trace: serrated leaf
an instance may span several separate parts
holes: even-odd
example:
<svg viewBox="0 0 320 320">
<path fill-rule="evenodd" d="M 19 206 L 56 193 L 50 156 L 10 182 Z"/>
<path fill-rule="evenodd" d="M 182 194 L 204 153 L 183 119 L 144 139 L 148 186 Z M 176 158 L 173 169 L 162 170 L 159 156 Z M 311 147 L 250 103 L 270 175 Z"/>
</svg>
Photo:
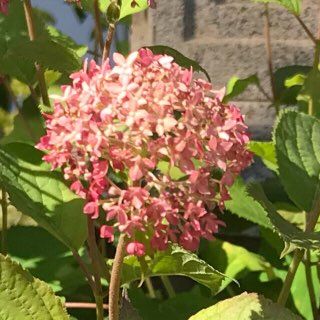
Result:
<svg viewBox="0 0 320 320">
<path fill-rule="evenodd" d="M 281 5 L 291 12 L 296 15 L 299 15 L 301 11 L 301 8 L 302 0 L 253 0 L 254 2 L 271 3 L 276 3 Z"/>
<path fill-rule="evenodd" d="M 253 153 L 261 158 L 263 162 L 269 169 L 273 171 L 278 172 L 278 168 L 275 150 L 275 146 L 274 146 L 273 142 L 252 141 L 249 144 L 249 150 L 253 152 Z"/>
<path fill-rule="evenodd" d="M 30 273 L 22 269 L 22 267 L 16 263 L 10 260 L 11 258 L 0 255 L 0 315 L 1 319 L 14 320 L 32 320 L 36 319 L 65 320 L 69 319 L 65 309 L 62 304 L 61 300 L 55 296 L 53 292 L 47 284 L 37 279 L 32 277 Z"/>
<path fill-rule="evenodd" d="M 13 143 L 5 146 L 0 149 L 0 184 L 5 187 L 10 197 L 11 203 L 19 210 L 23 213 L 33 218 L 37 223 L 70 248 L 78 250 L 86 239 L 86 219 L 82 212 L 84 202 L 71 192 L 64 182 L 59 173 L 50 171 L 50 166 L 41 160 L 43 154 L 35 149 L 31 146 L 20 143 Z"/>
<path fill-rule="evenodd" d="M 301 320 L 303 319 L 294 314 L 289 310 L 255 293 L 246 293 L 246 292 L 238 296 L 225 300 L 219 302 L 213 306 L 201 311 L 188 320 L 220 320 L 224 319 L 233 320 L 257 320 L 261 319 L 276 320 Z"/>
<path fill-rule="evenodd" d="M 44 38 L 39 38 L 33 41 L 20 41 L 16 43 L 10 47 L 10 51 L 16 53 L 16 59 L 18 58 L 26 60 L 32 63 L 36 62 L 40 64 L 45 68 L 57 71 L 64 73 L 70 73 L 74 71 L 79 69 L 81 65 L 79 57 L 75 53 L 74 51 L 47 38 L 43 37 Z"/>
<path fill-rule="evenodd" d="M 279 172 L 281 181 L 286 191 L 291 199 L 298 207 L 307 212 L 311 210 L 315 201 L 319 201 L 318 189 L 320 188 L 320 122 L 314 117 L 291 110 L 287 110 L 280 115 L 274 131 L 274 141 L 276 148 L 277 161 L 279 166 Z"/>
<path fill-rule="evenodd" d="M 284 219 L 276 210 L 270 201 L 266 197 L 263 190 L 259 184 L 253 184 L 245 185 L 242 180 L 238 179 L 234 185 L 230 188 L 230 192 L 232 200 L 226 201 L 226 208 L 239 216 L 255 223 L 263 227 L 274 230 L 283 239 L 285 243 L 290 244 L 291 248 L 297 247 L 305 249 L 320 249 L 320 233 L 316 232 L 304 232 L 302 231 L 292 224 Z"/>
<path fill-rule="evenodd" d="M 51 40 L 65 47 L 73 50 L 80 58 L 84 56 L 87 52 L 88 48 L 87 46 L 77 44 L 72 38 L 64 34 L 60 31 L 51 25 L 47 27 L 47 30 L 49 34 Z"/>
<path fill-rule="evenodd" d="M 248 77 L 243 79 L 241 79 L 237 76 L 233 76 L 228 82 L 226 89 L 226 94 L 223 100 L 226 103 L 242 93 L 251 85 L 257 85 L 259 84 L 259 80 L 257 76 L 256 75 L 252 75 Z"/>
<path fill-rule="evenodd" d="M 145 277 L 177 275 L 188 277 L 201 284 L 207 287 L 215 294 L 219 291 L 224 275 L 202 260 L 198 258 L 195 254 L 189 252 L 175 245 L 171 247 L 171 248 L 164 252 L 157 252 L 154 257 L 154 258 L 147 261 L 148 265 L 148 269 L 145 275 Z M 139 260 L 133 256 L 125 257 L 122 273 L 122 283 L 127 283 L 141 279 L 141 269 Z"/>
<path fill-rule="evenodd" d="M 197 62 L 183 55 L 183 54 L 176 50 L 170 47 L 161 45 L 154 45 L 156 46 L 151 46 L 145 47 L 151 50 L 154 54 L 165 54 L 173 57 L 175 62 L 182 67 L 187 68 L 189 68 L 188 69 L 192 67 L 194 71 L 203 72 L 206 76 L 209 82 L 211 82 L 210 76 L 209 75 L 207 71 Z"/>
<path fill-rule="evenodd" d="M 272 225 L 266 214 L 265 210 L 260 203 L 256 201 L 249 193 L 245 184 L 242 179 L 238 178 L 230 189 L 229 192 L 230 192 L 231 200 L 226 201 L 225 205 L 228 210 L 242 218 L 243 218 L 259 225 L 266 228 L 272 229 Z"/>
</svg>

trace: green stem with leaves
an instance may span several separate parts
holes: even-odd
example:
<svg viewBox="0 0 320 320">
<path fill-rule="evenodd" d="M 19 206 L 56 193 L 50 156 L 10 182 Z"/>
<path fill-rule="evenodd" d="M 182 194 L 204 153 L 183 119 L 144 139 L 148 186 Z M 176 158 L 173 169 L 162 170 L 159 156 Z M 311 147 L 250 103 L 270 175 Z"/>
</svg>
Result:
<svg viewBox="0 0 320 320">
<path fill-rule="evenodd" d="M 2 192 L 1 206 L 2 210 L 2 223 L 1 242 L 1 253 L 4 255 L 8 254 L 7 253 L 7 237 L 8 217 L 8 207 L 6 190 L 3 187 Z"/>
<path fill-rule="evenodd" d="M 35 41 L 36 37 L 35 24 L 34 26 L 33 11 L 31 1 L 32 0 L 23 0 L 23 3 L 26 21 L 29 35 L 30 41 Z M 40 89 L 42 100 L 45 105 L 50 107 L 50 102 L 49 98 L 43 70 L 41 66 L 37 63 L 35 63 L 36 71 Z"/>
</svg>

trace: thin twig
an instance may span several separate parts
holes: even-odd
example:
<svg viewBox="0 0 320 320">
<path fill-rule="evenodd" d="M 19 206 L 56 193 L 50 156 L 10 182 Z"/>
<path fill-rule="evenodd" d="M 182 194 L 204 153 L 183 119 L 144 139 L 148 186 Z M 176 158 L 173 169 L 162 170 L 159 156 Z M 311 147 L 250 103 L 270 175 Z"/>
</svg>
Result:
<svg viewBox="0 0 320 320">
<path fill-rule="evenodd" d="M 115 257 L 112 268 L 110 284 L 109 289 L 109 320 L 119 320 L 119 298 L 121 279 L 121 274 L 124 257 L 125 257 L 126 239 L 124 234 L 120 234 L 119 241 L 118 243 Z"/>
<path fill-rule="evenodd" d="M 146 286 L 150 297 L 153 299 L 157 298 L 156 297 L 156 295 L 154 287 L 151 279 L 150 278 L 146 278 L 145 281 Z"/>
<path fill-rule="evenodd" d="M 100 47 L 100 51 L 102 52 L 104 47 L 102 31 L 100 17 L 99 0 L 94 0 L 94 12 L 95 30 L 95 34 L 96 42 L 99 46 Z"/>
<path fill-rule="evenodd" d="M 109 57 L 111 44 L 112 44 L 112 40 L 114 35 L 115 29 L 115 25 L 113 24 L 109 24 L 108 31 L 104 47 L 102 61 L 104 61 Z"/>
<path fill-rule="evenodd" d="M 3 255 L 7 255 L 7 239 L 8 215 L 8 207 L 6 190 L 3 187 L 2 192 L 1 206 L 2 210 L 2 221 L 1 240 L 1 252 Z"/>
<path fill-rule="evenodd" d="M 76 250 L 72 250 L 72 253 L 75 259 L 78 263 L 84 274 L 93 292 L 95 291 L 95 284 L 93 280 L 93 277 L 91 273 L 82 259 L 79 254 Z"/>
<path fill-rule="evenodd" d="M 167 293 L 169 298 L 172 298 L 176 296 L 175 290 L 174 289 L 172 285 L 168 276 L 161 276 L 161 279 L 165 289 L 166 289 Z"/>
<path fill-rule="evenodd" d="M 270 25 L 270 21 L 269 8 L 268 4 L 265 4 L 265 8 L 264 21 L 265 19 L 264 27 L 265 41 L 267 57 L 268 66 L 272 95 L 272 99 L 273 103 L 275 103 L 276 99 L 276 91 L 275 80 L 273 70 L 273 62 L 272 47 L 271 40 Z M 279 106 L 276 104 L 274 104 L 277 115 L 279 112 Z"/>
<path fill-rule="evenodd" d="M 23 0 L 26 22 L 27 24 L 30 41 L 34 41 L 36 39 L 36 35 L 33 17 L 33 11 L 32 7 L 31 2 L 30 0 Z M 37 63 L 35 63 L 36 71 L 39 84 L 39 86 L 42 98 L 44 104 L 50 107 L 50 102 L 49 98 L 46 84 L 43 70 L 41 66 Z"/>
<path fill-rule="evenodd" d="M 306 254 L 305 265 L 305 272 L 307 285 L 310 299 L 312 310 L 313 315 L 314 319 L 317 319 L 318 314 L 316 297 L 315 292 L 314 286 L 312 278 L 312 274 L 311 263 L 310 265 L 311 259 L 310 250 L 307 250 Z"/>
<path fill-rule="evenodd" d="M 311 39 L 314 44 L 317 45 L 317 40 L 313 34 L 303 21 L 300 17 L 299 15 L 294 15 L 297 20 L 305 31 L 310 39 Z"/>
<path fill-rule="evenodd" d="M 95 286 L 95 291 L 94 293 L 96 302 L 97 320 L 102 320 L 104 319 L 103 304 L 103 294 L 102 290 L 101 277 L 99 261 L 99 254 L 100 254 L 97 246 L 95 232 L 94 224 L 90 216 L 87 217 L 88 240 L 89 253 L 91 260 L 92 263 Z"/>
<path fill-rule="evenodd" d="M 96 309 L 96 305 L 95 303 L 79 302 L 66 302 L 65 304 L 66 308 L 71 309 Z M 108 309 L 108 305 L 107 304 L 103 304 L 103 308 L 106 310 Z"/>
</svg>

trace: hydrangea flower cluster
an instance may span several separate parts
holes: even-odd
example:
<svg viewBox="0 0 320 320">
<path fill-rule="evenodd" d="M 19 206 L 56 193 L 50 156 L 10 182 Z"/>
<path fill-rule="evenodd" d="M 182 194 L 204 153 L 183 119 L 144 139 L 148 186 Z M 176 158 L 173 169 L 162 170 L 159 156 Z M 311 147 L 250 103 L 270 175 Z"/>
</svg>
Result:
<svg viewBox="0 0 320 320">
<path fill-rule="evenodd" d="M 95 219 L 104 211 L 106 222 L 101 228 L 101 236 L 113 242 L 115 230 L 127 235 L 130 240 L 126 252 L 139 256 L 151 250 L 165 250 L 170 241 L 192 251 L 196 250 L 201 238 L 212 239 L 222 223 L 214 213 L 221 208 L 229 197 L 227 187 L 232 185 L 236 176 L 251 163 L 252 155 L 245 149 L 249 139 L 243 117 L 237 107 L 222 103 L 222 92 L 212 90 L 211 84 L 201 79 L 193 80 L 193 72 L 176 64 L 171 56 L 154 54 L 148 49 L 141 49 L 125 58 L 118 53 L 114 54 L 115 67 L 111 68 L 108 61 L 101 66 L 92 61 L 84 65 L 83 70 L 71 75 L 72 85 L 62 87 L 63 95 L 55 97 L 54 113 L 46 116 L 47 133 L 36 147 L 47 152 L 43 159 L 55 168 L 62 167 L 65 179 L 72 181 L 71 189 L 86 200 L 83 212 Z"/>
<path fill-rule="evenodd" d="M 8 14 L 9 0 L 0 0 L 0 13 L 6 14 L 6 15 Z"/>
</svg>

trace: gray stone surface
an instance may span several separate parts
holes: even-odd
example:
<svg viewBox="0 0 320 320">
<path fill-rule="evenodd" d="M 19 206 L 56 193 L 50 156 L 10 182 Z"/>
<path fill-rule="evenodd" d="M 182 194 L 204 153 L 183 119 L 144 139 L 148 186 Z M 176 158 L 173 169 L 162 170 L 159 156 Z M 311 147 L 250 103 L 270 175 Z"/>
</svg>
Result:
<svg viewBox="0 0 320 320">
<path fill-rule="evenodd" d="M 258 75 L 265 90 L 270 94 L 270 80 L 268 72 L 264 33 L 264 5 L 247 0 L 158 0 L 158 9 L 134 16 L 131 39 L 133 50 L 146 45 L 161 44 L 173 47 L 187 56 L 196 60 L 209 72 L 215 87 L 223 87 L 232 76 L 246 77 L 253 74 Z M 311 65 L 313 57 L 313 49 L 312 42 L 308 39 L 300 25 L 294 17 L 279 5 L 272 5 L 270 8 L 273 61 L 275 69 L 288 65 Z M 270 104 L 257 88 L 251 87 L 245 93 L 238 97 L 236 103 L 244 112 L 254 138 L 261 139 L 270 137 L 270 133 L 274 119 L 274 111 L 269 108 Z M 302 18 L 309 27 L 315 32 L 319 18 L 320 0 L 304 0 Z"/>
</svg>

